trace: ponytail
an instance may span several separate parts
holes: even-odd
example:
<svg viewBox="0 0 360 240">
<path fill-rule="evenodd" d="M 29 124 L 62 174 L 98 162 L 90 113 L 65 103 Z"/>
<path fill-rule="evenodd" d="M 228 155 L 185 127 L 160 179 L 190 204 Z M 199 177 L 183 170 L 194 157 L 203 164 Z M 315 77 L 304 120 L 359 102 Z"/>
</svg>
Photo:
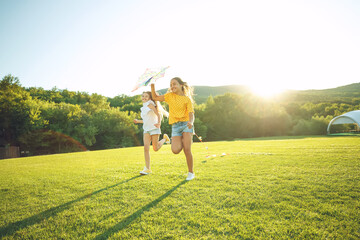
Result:
<svg viewBox="0 0 360 240">
<path fill-rule="evenodd" d="M 160 103 L 161 102 L 157 101 L 156 102 L 157 109 L 161 117 L 161 121 L 163 118 L 163 116 L 167 117 L 168 119 L 169 115 L 169 114 L 163 107 Z"/>
</svg>

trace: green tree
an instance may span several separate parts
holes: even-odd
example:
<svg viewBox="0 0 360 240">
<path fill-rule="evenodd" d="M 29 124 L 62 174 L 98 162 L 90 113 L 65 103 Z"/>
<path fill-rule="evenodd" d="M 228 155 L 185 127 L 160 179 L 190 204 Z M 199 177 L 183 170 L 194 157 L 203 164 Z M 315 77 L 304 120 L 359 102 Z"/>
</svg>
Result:
<svg viewBox="0 0 360 240">
<path fill-rule="evenodd" d="M 110 104 L 107 100 L 107 98 L 101 95 L 95 93 L 90 96 L 89 102 L 86 103 L 80 106 L 87 112 L 90 113 L 95 113 L 98 111 L 105 109 L 110 109 Z"/>
<path fill-rule="evenodd" d="M 242 96 L 235 94 L 226 94 L 213 98 L 214 103 L 210 103 L 212 102 L 211 97 L 208 101 L 209 105 L 207 105 L 204 111 L 200 115 L 200 120 L 207 125 L 207 133 L 206 140 L 228 140 L 233 139 L 239 137 L 245 137 L 252 136 L 253 126 L 251 123 L 254 119 L 245 112 L 243 106 L 244 100 Z"/>
<path fill-rule="evenodd" d="M 101 149 L 112 148 L 127 147 L 141 144 L 136 136 L 139 130 L 138 127 L 133 122 L 135 115 L 131 112 L 129 116 L 127 112 L 122 112 L 117 108 L 111 108 L 109 109 L 103 109 L 93 114 L 93 118 L 94 124 L 98 129 L 98 133 L 96 136 L 96 142 L 91 149 Z"/>
<path fill-rule="evenodd" d="M 120 96 L 116 96 L 113 98 L 109 98 L 108 101 L 110 102 L 110 106 L 113 107 L 120 107 L 118 108 L 122 111 L 125 111 L 140 112 L 140 108 L 142 107 L 141 95 L 132 96 L 132 97 L 124 95 L 118 95 Z"/>
<path fill-rule="evenodd" d="M 6 145 L 4 144 L 18 145 L 17 138 L 29 130 L 31 124 L 29 116 L 30 108 L 30 103 L 32 99 L 30 95 L 20 84 L 18 78 L 8 75 L 1 80 L 0 85 L 0 137 L 1 135 L 0 144 Z"/>
</svg>

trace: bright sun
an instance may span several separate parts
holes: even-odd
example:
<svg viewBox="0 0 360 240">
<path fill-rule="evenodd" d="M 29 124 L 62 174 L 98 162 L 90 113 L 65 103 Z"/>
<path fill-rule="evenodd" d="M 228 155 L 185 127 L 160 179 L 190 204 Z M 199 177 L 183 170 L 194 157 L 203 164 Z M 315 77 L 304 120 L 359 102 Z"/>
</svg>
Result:
<svg viewBox="0 0 360 240">
<path fill-rule="evenodd" d="M 262 97 L 266 98 L 270 98 L 274 96 L 283 92 L 284 90 L 275 85 L 271 85 L 259 84 L 260 85 L 256 85 L 250 86 L 251 91 L 256 95 Z"/>
</svg>

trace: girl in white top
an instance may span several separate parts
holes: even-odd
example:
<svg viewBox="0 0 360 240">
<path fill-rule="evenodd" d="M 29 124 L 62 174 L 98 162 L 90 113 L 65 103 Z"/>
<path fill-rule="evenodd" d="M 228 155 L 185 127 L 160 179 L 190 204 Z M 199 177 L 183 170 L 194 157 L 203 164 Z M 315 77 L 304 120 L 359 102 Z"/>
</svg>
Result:
<svg viewBox="0 0 360 240">
<path fill-rule="evenodd" d="M 150 166 L 150 145 L 152 141 L 154 151 L 158 151 L 164 143 L 170 143 L 170 139 L 167 134 L 163 134 L 163 139 L 159 141 L 159 137 L 161 133 L 160 127 L 161 125 L 162 115 L 168 116 L 168 114 L 161 106 L 158 102 L 155 104 L 151 97 L 151 92 L 143 92 L 142 97 L 143 106 L 141 109 L 141 114 L 142 120 L 134 119 L 134 123 L 143 123 L 143 127 L 144 133 L 143 137 L 144 145 L 144 150 L 145 162 L 146 166 L 144 168 L 139 174 L 146 175 L 152 173 Z"/>
</svg>

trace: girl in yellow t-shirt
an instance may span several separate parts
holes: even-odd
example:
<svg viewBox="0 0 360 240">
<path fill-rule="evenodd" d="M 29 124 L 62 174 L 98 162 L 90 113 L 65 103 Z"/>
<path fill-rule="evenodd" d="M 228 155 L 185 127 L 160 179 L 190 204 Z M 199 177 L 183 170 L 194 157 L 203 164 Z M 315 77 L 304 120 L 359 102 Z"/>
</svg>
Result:
<svg viewBox="0 0 360 240">
<path fill-rule="evenodd" d="M 169 122 L 172 126 L 172 135 L 171 148 L 173 153 L 178 155 L 183 149 L 185 154 L 188 168 L 188 175 L 186 180 L 192 180 L 195 176 L 193 169 L 193 158 L 191 150 L 192 141 L 194 130 L 193 123 L 194 125 L 194 112 L 192 94 L 192 90 L 187 83 L 182 81 L 179 77 L 174 77 L 170 82 L 170 91 L 164 95 L 158 95 L 155 90 L 155 85 L 151 83 L 151 88 L 152 98 L 156 101 L 164 101 L 168 103 L 169 107 Z"/>
</svg>

